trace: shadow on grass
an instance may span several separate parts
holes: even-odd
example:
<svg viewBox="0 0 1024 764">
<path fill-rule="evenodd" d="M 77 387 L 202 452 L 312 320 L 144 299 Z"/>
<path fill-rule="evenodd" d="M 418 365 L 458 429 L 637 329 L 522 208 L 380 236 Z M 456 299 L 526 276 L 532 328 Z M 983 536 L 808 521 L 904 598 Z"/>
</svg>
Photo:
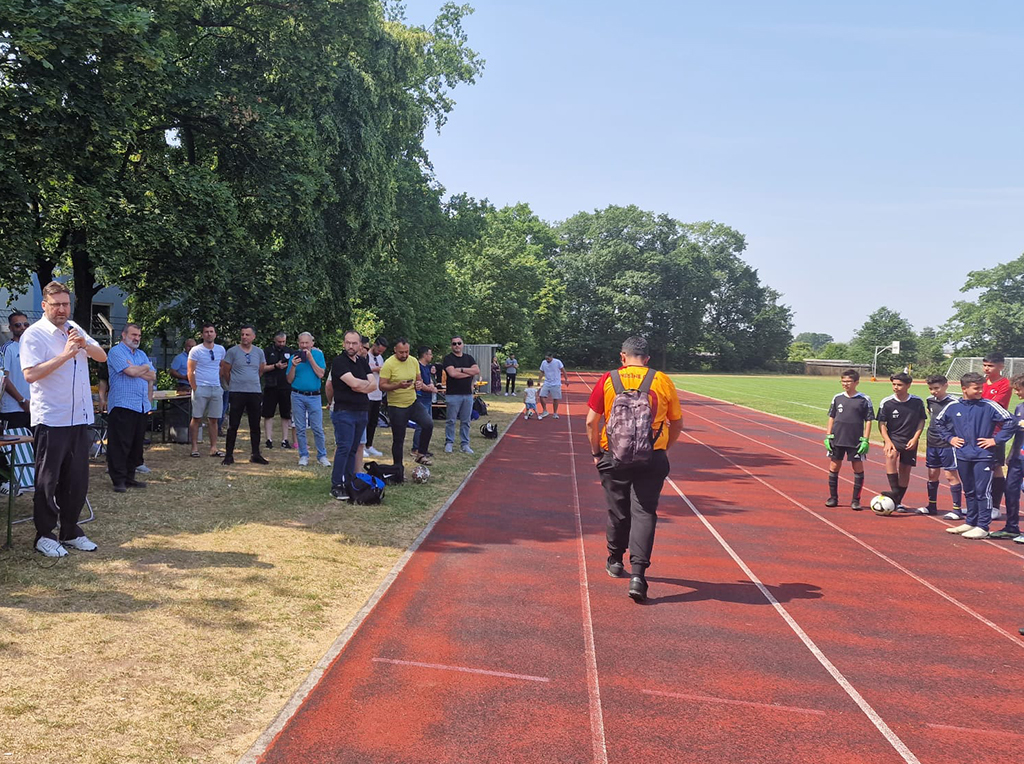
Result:
<svg viewBox="0 0 1024 764">
<path fill-rule="evenodd" d="M 178 548 L 151 548 L 133 547 L 130 553 L 137 558 L 133 560 L 133 565 L 142 567 L 162 565 L 174 569 L 233 568 L 257 568 L 268 569 L 275 566 L 260 561 L 257 555 L 248 553 L 186 550 Z"/>
</svg>

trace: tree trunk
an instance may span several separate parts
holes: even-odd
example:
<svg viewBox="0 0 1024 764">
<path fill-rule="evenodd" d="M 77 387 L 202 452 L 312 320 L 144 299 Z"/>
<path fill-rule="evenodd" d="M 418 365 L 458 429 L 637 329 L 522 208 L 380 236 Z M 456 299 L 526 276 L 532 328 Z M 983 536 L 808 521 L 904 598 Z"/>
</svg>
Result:
<svg viewBox="0 0 1024 764">
<path fill-rule="evenodd" d="M 70 251 L 72 262 L 72 271 L 74 283 L 74 305 L 73 320 L 87 332 L 91 332 L 93 298 L 98 290 L 95 281 L 94 269 L 87 247 L 87 237 L 85 231 L 77 228 L 72 230 L 70 238 Z"/>
</svg>

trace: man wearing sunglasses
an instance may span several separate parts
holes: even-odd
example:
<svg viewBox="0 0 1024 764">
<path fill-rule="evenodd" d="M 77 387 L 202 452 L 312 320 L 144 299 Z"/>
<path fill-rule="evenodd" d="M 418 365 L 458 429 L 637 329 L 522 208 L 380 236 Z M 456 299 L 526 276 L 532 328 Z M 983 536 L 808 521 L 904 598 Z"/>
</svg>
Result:
<svg viewBox="0 0 1024 764">
<path fill-rule="evenodd" d="M 30 426 L 30 384 L 25 381 L 20 362 L 20 339 L 29 325 L 27 315 L 15 311 L 9 318 L 9 328 L 13 339 L 2 347 L 2 367 L 5 373 L 3 384 L 3 393 L 0 402 L 0 414 L 7 428 L 26 428 Z"/>
<path fill-rule="evenodd" d="M 263 396 L 260 382 L 264 372 L 276 368 L 271 364 L 267 364 L 264 350 L 254 345 L 255 331 L 253 325 L 243 325 L 241 330 L 239 343 L 228 350 L 221 364 L 221 377 L 227 381 L 229 396 L 229 427 L 226 437 L 226 454 L 221 464 L 228 465 L 234 464 L 233 453 L 238 431 L 243 415 L 247 415 L 250 430 L 251 450 L 250 462 L 264 465 L 270 463 L 260 454 L 260 422 Z"/>
<path fill-rule="evenodd" d="M 451 339 L 451 353 L 445 356 L 443 363 L 447 379 L 445 390 L 447 417 L 445 432 L 445 453 L 453 452 L 456 419 L 460 424 L 460 447 L 463 452 L 472 454 L 469 437 L 473 400 L 473 380 L 480 372 L 479 366 L 473 357 L 463 352 L 464 344 L 462 337 L 456 336 Z"/>
<path fill-rule="evenodd" d="M 210 440 L 210 457 L 224 457 L 225 453 L 217 450 L 218 421 L 223 413 L 223 390 L 221 386 L 221 363 L 226 355 L 226 349 L 221 345 L 215 343 L 217 333 L 213 324 L 207 323 L 202 326 L 202 343 L 193 347 L 189 353 L 187 373 L 191 389 L 192 417 L 190 423 L 191 457 L 199 457 L 198 442 L 199 429 L 203 419 L 207 419 L 207 430 Z"/>
</svg>

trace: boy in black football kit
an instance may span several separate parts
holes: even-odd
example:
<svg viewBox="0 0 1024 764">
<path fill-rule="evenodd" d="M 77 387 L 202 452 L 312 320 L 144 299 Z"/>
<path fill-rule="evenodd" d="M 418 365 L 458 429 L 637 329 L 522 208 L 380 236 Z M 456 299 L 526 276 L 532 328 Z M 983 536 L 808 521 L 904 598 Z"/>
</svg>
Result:
<svg viewBox="0 0 1024 764">
<path fill-rule="evenodd" d="M 892 497 L 901 511 L 907 511 L 901 503 L 908 488 L 912 468 L 916 466 L 918 441 L 926 423 L 927 413 L 923 402 L 918 396 L 908 393 L 913 378 L 907 373 L 898 373 L 890 376 L 894 393 L 881 401 L 878 413 L 879 426 L 885 445 L 886 471 Z"/>
<path fill-rule="evenodd" d="M 936 419 L 946 407 L 958 399 L 948 394 L 948 379 L 942 375 L 931 375 L 926 380 L 931 394 L 926 401 L 930 424 L 928 428 L 926 444 L 926 467 L 928 471 L 928 505 L 917 509 L 918 514 L 937 515 L 937 500 L 940 474 L 945 471 L 952 502 L 951 512 L 947 513 L 943 518 L 963 521 L 962 502 L 962 488 L 957 471 L 956 458 L 953 448 L 936 432 L 933 426 Z"/>
<path fill-rule="evenodd" d="M 856 389 L 859 382 L 859 372 L 849 368 L 840 375 L 843 391 L 834 397 L 829 409 L 827 432 L 824 442 L 829 456 L 829 496 L 824 505 L 835 508 L 838 504 L 838 479 L 844 457 L 851 462 L 854 473 L 854 482 L 851 509 L 861 510 L 860 498 L 864 480 L 864 470 L 863 461 L 869 449 L 869 439 L 874 413 L 870 398 Z"/>
</svg>

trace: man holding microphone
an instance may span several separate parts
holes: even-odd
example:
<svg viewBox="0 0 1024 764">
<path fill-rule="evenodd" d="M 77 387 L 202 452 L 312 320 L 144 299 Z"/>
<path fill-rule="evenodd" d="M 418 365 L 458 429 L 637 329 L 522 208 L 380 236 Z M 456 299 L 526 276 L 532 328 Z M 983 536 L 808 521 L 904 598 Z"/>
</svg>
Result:
<svg viewBox="0 0 1024 764">
<path fill-rule="evenodd" d="M 21 339 L 21 363 L 24 376 L 31 386 L 31 420 L 35 430 L 36 488 L 34 497 L 35 549 L 49 557 L 65 557 L 68 547 L 81 551 L 95 551 L 98 546 L 85 536 L 77 523 L 87 495 L 89 479 L 88 454 L 91 442 L 89 427 L 94 419 L 88 364 L 88 358 L 100 363 L 106 362 L 106 352 L 83 329 L 69 319 L 71 308 L 71 291 L 62 283 L 52 281 L 43 288 L 43 318 L 27 329 Z M 60 541 L 53 533 L 60 519 Z"/>
</svg>

